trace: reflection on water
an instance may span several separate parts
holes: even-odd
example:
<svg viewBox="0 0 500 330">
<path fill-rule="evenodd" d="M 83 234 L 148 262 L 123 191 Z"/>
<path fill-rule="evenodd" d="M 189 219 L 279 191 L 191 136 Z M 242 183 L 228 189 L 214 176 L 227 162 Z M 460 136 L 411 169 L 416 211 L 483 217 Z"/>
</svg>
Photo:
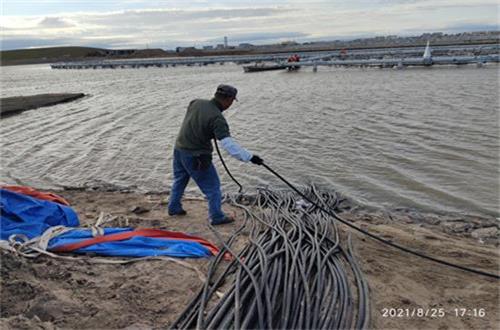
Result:
<svg viewBox="0 0 500 330">
<path fill-rule="evenodd" d="M 239 90 L 239 101 L 226 113 L 233 135 L 242 145 L 262 156 L 269 165 L 296 183 L 313 183 L 333 188 L 362 203 L 388 207 L 409 207 L 427 210 L 499 215 L 499 161 L 498 66 L 472 67 L 411 68 L 403 70 L 320 68 L 316 74 L 307 68 L 298 72 L 268 72 L 244 74 L 242 68 L 236 65 L 112 70 L 50 70 L 47 65 L 2 67 L 2 97 L 43 93 L 82 92 L 90 96 L 74 102 L 27 112 L 1 120 L 1 182 L 20 183 L 41 187 L 78 186 L 86 183 L 103 182 L 157 191 L 169 189 L 172 177 L 170 164 L 173 144 L 187 105 L 192 98 L 210 97 L 218 83 L 234 84 Z M 228 165 L 244 186 L 279 185 L 278 181 L 262 168 L 227 158 Z M 236 189 L 221 167 L 220 173 L 226 190 Z"/>
</svg>

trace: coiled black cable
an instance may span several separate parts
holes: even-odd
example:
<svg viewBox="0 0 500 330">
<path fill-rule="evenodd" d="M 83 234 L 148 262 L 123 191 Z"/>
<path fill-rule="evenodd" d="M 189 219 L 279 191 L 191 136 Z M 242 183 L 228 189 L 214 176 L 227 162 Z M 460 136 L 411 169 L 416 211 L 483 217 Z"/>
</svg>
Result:
<svg viewBox="0 0 500 330">
<path fill-rule="evenodd" d="M 204 287 L 171 327 L 175 329 L 189 329 L 198 328 L 221 329 L 237 328 L 246 329 L 300 329 L 369 328 L 369 311 L 366 305 L 369 301 L 368 290 L 361 285 L 366 282 L 352 261 L 352 253 L 345 253 L 340 247 L 333 218 L 323 216 L 320 210 L 312 206 L 307 209 L 297 208 L 295 194 L 260 189 L 257 198 L 242 201 L 236 196 L 228 196 L 228 202 L 244 211 L 245 223 L 251 227 L 246 230 L 249 236 L 248 244 L 238 253 L 229 246 L 236 236 L 232 235 L 210 267 Z M 224 270 L 215 270 L 226 250 L 234 257 Z M 230 281 L 224 295 L 217 298 L 213 295 L 226 281 Z M 337 203 L 335 195 L 321 201 L 328 209 Z"/>
</svg>

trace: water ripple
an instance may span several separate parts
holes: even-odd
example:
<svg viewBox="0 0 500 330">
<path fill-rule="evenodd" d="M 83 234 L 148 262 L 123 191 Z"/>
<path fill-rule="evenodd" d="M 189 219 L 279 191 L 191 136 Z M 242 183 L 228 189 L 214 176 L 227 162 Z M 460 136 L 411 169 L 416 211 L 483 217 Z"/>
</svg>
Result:
<svg viewBox="0 0 500 330">
<path fill-rule="evenodd" d="M 1 120 L 0 142 L 2 170 L 0 180 L 4 182 L 29 184 L 39 187 L 76 186 L 93 182 L 104 182 L 137 187 L 142 190 L 167 190 L 171 182 L 171 158 L 173 145 L 188 102 L 194 98 L 209 98 L 219 83 L 229 83 L 239 87 L 239 99 L 226 114 L 233 134 L 242 145 L 263 157 L 268 164 L 296 183 L 314 183 L 339 190 L 362 203 L 388 207 L 410 207 L 430 210 L 499 215 L 499 156 L 498 67 L 389 70 L 367 69 L 321 68 L 316 74 L 307 69 L 295 73 L 275 72 L 243 74 L 240 66 L 234 65 L 133 70 L 47 70 L 47 66 L 4 67 L 2 77 L 2 97 L 41 93 L 82 92 L 89 96 L 75 102 L 39 109 Z M 257 167 L 227 158 L 228 164 L 243 185 L 280 185 L 275 177 Z M 235 189 L 230 179 L 221 169 L 220 174 L 225 189 Z"/>
</svg>

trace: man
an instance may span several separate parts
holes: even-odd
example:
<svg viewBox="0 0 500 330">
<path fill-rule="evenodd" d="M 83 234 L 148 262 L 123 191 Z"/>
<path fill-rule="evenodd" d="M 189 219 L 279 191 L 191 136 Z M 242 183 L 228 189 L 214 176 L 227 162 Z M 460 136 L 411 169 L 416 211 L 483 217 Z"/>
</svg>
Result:
<svg viewBox="0 0 500 330">
<path fill-rule="evenodd" d="M 196 99 L 190 102 L 175 144 L 173 162 L 173 169 L 174 179 L 168 209 L 169 215 L 185 215 L 186 211 L 182 208 L 181 199 L 190 178 L 194 180 L 208 200 L 210 224 L 217 225 L 233 222 L 233 218 L 223 213 L 221 206 L 222 196 L 219 177 L 212 162 L 212 153 L 213 149 L 211 141 L 214 137 L 220 141 L 223 148 L 232 156 L 243 162 L 251 162 L 258 165 L 263 165 L 263 160 L 258 156 L 252 154 L 242 147 L 231 137 L 228 124 L 222 112 L 228 109 L 236 99 L 237 89 L 228 85 L 219 85 L 214 96 L 211 100 Z"/>
</svg>

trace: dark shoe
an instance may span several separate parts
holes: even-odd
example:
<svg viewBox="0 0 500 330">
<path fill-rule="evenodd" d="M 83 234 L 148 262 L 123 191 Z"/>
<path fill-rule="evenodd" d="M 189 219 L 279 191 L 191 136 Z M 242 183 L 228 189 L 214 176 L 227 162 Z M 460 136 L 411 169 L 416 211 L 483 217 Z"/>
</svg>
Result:
<svg viewBox="0 0 500 330">
<path fill-rule="evenodd" d="M 187 212 L 185 210 L 181 209 L 180 211 L 174 213 L 170 211 L 168 211 L 169 216 L 182 216 L 187 214 Z"/>
<path fill-rule="evenodd" d="M 211 224 L 214 225 L 221 225 L 231 223 L 235 221 L 236 220 L 232 217 L 230 216 L 226 216 L 220 220 L 216 221 L 211 221 Z"/>
</svg>

